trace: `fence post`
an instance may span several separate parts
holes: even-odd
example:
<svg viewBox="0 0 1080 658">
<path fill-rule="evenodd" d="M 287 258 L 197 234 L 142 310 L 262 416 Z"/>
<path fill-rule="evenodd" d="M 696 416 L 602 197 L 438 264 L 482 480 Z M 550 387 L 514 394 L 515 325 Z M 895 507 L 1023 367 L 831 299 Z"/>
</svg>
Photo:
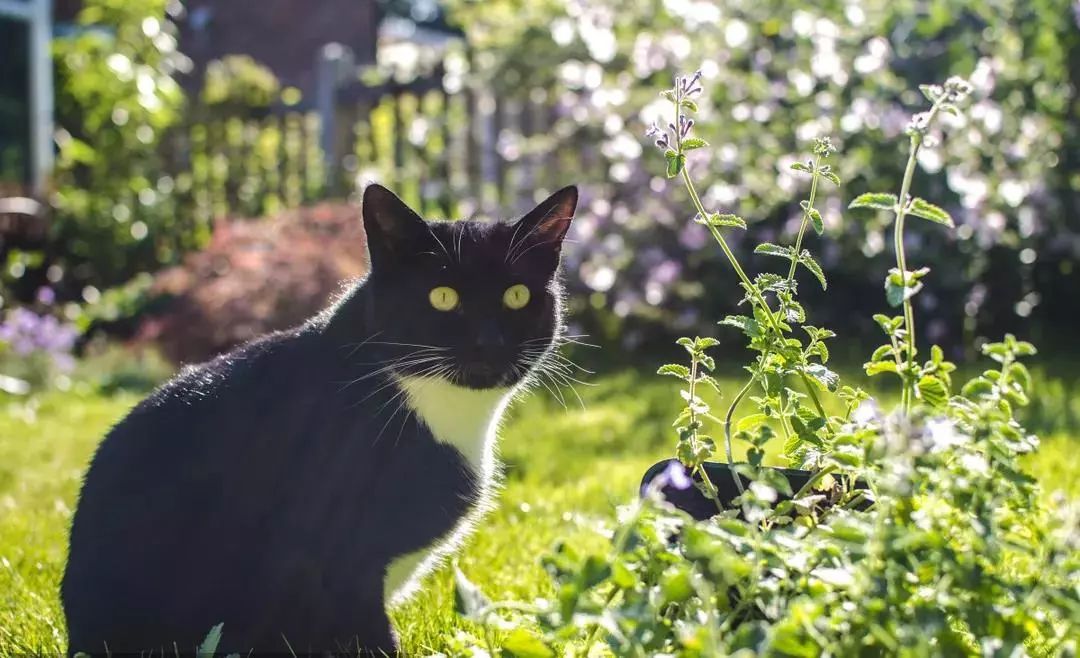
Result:
<svg viewBox="0 0 1080 658">
<path fill-rule="evenodd" d="M 341 82 L 355 73 L 354 60 L 352 50 L 340 43 L 328 43 L 321 48 L 318 54 L 316 73 L 315 108 L 320 117 L 321 135 L 320 143 L 323 151 L 325 175 L 330 189 L 339 188 L 340 164 L 346 153 L 341 152 L 342 146 L 337 138 L 338 132 L 336 109 L 337 90 Z"/>
</svg>

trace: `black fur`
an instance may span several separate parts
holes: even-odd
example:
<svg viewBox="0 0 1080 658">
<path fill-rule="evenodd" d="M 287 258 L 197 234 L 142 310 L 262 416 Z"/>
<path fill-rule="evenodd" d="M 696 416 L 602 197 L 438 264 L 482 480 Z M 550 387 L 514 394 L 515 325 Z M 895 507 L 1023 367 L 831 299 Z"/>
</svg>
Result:
<svg viewBox="0 0 1080 658">
<path fill-rule="evenodd" d="M 551 352 L 561 324 L 557 268 L 561 244 L 578 198 L 574 187 L 561 190 L 516 223 L 424 222 L 386 189 L 373 185 L 364 192 L 363 211 L 372 272 L 326 312 L 294 330 L 268 335 L 203 365 L 187 369 L 136 407 L 102 442 L 88 469 L 71 529 L 70 555 L 61 590 L 72 652 L 192 651 L 214 624 L 224 623 L 219 652 L 396 652 L 396 642 L 385 611 L 383 581 L 388 562 L 445 536 L 474 505 L 478 479 L 458 451 L 439 442 L 400 403 L 390 372 L 418 374 L 434 367 L 460 385 L 479 388 L 515 384 Z M 461 307 L 447 313 L 431 308 L 429 290 L 444 284 L 460 292 Z M 501 304 L 504 290 L 515 283 L 526 283 L 533 296 L 525 308 L 511 311 Z M 438 357 L 439 361 L 416 361 L 419 345 L 441 348 L 418 354 Z"/>
</svg>

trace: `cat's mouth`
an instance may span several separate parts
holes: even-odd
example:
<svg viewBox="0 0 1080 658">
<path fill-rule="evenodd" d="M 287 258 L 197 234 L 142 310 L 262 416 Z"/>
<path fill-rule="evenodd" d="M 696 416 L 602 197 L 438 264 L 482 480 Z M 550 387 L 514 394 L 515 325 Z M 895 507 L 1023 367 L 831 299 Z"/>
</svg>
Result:
<svg viewBox="0 0 1080 658">
<path fill-rule="evenodd" d="M 514 384 L 519 377 L 515 374 L 514 370 L 497 364 L 485 362 L 463 362 L 450 374 L 449 379 L 458 385 L 474 389 L 503 388 Z"/>
</svg>

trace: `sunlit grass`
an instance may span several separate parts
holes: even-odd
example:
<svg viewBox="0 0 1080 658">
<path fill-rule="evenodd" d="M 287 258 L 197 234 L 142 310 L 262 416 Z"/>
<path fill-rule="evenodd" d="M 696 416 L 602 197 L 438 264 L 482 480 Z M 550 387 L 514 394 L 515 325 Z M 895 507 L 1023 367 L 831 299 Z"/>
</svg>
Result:
<svg viewBox="0 0 1080 658">
<path fill-rule="evenodd" d="M 459 567 L 496 600 L 528 600 L 550 594 L 548 580 L 538 558 L 558 540 L 581 542 L 596 540 L 596 531 L 611 524 L 614 507 L 632 499 L 644 469 L 669 454 L 673 443 L 669 420 L 681 403 L 670 381 L 629 373 L 593 378 L 597 386 L 580 388 L 584 409 L 571 393 L 565 410 L 543 390 L 514 407 L 502 433 L 502 457 L 506 464 L 506 481 L 497 510 L 486 518 L 459 558 Z M 45 395 L 31 418 L 29 412 L 0 411 L 0 656 L 30 653 L 54 654 L 67 648 L 57 592 L 65 557 L 67 529 L 83 468 L 101 436 L 138 400 L 131 394 L 108 396 L 70 393 Z M 449 569 L 444 569 L 430 577 L 420 594 L 393 615 L 407 655 L 423 655 L 438 651 L 463 624 L 453 616 Z M 1080 445 L 1075 438 L 1059 433 L 1045 440 L 1041 451 L 1028 460 L 1029 466 L 1048 488 L 1065 490 L 1070 496 L 1080 496 L 1080 463 L 1071 456 Z M 726 379 L 723 387 L 730 392 L 737 383 Z"/>
</svg>

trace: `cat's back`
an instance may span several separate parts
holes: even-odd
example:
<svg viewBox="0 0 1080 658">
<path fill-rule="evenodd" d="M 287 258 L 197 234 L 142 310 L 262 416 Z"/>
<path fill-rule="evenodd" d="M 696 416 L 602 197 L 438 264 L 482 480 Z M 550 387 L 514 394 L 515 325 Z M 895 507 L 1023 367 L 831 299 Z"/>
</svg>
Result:
<svg viewBox="0 0 1080 658">
<path fill-rule="evenodd" d="M 298 331 L 265 336 L 202 364 L 186 367 L 133 408 L 106 436 L 93 457 L 86 479 L 86 486 L 92 485 L 99 469 L 139 467 L 146 479 L 161 478 L 163 471 L 154 468 L 154 457 L 165 460 L 185 460 L 199 457 L 202 450 L 219 450 L 219 460 L 228 457 L 228 437 L 237 437 L 236 432 L 261 420 L 285 411 L 282 400 L 296 399 L 291 390 L 313 376 L 304 373 L 318 368 L 316 342 L 310 332 Z"/>
</svg>

